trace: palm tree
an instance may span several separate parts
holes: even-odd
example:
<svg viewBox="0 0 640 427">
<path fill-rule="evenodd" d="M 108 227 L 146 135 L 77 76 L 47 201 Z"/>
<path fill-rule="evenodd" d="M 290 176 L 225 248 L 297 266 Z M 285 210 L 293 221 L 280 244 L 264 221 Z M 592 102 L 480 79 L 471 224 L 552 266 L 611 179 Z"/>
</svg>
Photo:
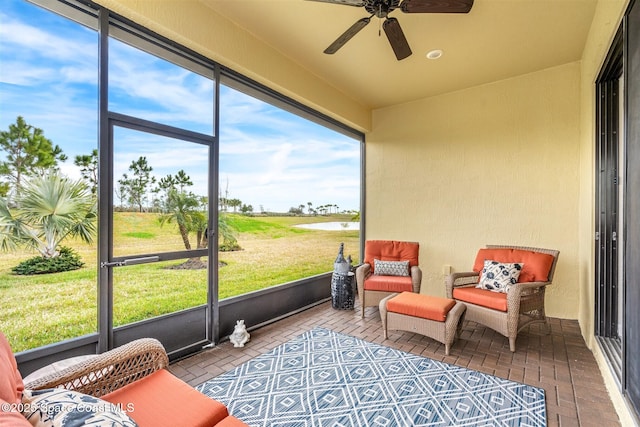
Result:
<svg viewBox="0 0 640 427">
<path fill-rule="evenodd" d="M 219 234 L 222 238 L 222 243 L 219 247 L 219 250 L 224 251 L 234 251 L 241 250 L 241 248 L 237 241 L 237 239 L 232 228 L 229 223 L 227 213 L 220 213 L 218 223 L 218 230 Z"/>
<path fill-rule="evenodd" d="M 22 232 L 22 224 L 18 221 L 15 218 L 12 214 L 7 205 L 7 201 L 5 197 L 0 197 L 0 250 L 7 252 L 9 252 L 17 250 L 20 239 L 20 235 Z"/>
<path fill-rule="evenodd" d="M 96 201 L 87 185 L 81 181 L 74 181 L 54 173 L 49 173 L 45 175 L 33 177 L 25 184 L 19 197 L 19 208 L 12 212 L 8 209 L 6 199 L 0 197 L 0 249 L 11 250 L 23 245 L 37 250 L 43 258 L 53 258 L 59 255 L 58 247 L 67 237 L 77 237 L 90 244 L 96 233 Z"/>
<path fill-rule="evenodd" d="M 159 221 L 161 225 L 173 223 L 174 222 L 178 225 L 178 229 L 186 249 L 188 250 L 192 249 L 189 237 L 189 232 L 193 230 L 194 220 L 194 216 L 201 214 L 198 210 L 200 203 L 197 197 L 191 193 L 188 193 L 171 188 L 168 193 L 164 208 L 164 212 L 168 212 L 159 217 Z"/>
</svg>

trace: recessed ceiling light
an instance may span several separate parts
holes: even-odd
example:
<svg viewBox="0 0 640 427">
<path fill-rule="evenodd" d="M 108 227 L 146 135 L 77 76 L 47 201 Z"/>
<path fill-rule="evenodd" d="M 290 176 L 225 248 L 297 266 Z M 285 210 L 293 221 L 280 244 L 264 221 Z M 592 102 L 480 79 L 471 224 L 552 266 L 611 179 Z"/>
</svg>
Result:
<svg viewBox="0 0 640 427">
<path fill-rule="evenodd" d="M 443 51 L 439 49 L 435 50 L 432 50 L 427 53 L 426 56 L 429 59 L 436 59 L 440 58 L 443 54 Z"/>
</svg>

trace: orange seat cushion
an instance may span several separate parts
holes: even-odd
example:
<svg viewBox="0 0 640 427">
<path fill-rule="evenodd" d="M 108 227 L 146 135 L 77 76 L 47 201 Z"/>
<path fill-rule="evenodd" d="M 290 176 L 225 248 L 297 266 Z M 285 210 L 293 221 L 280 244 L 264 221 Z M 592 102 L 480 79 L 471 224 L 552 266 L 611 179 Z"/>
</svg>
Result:
<svg viewBox="0 0 640 427">
<path fill-rule="evenodd" d="M 141 427 L 174 427 L 178 426 L 205 427 L 214 426 L 229 415 L 225 405 L 204 395 L 173 375 L 165 368 L 101 397 L 102 399 L 118 405 Z"/>
<path fill-rule="evenodd" d="M 502 249 L 480 249 L 475 260 L 473 271 L 478 272 L 482 271 L 485 260 L 491 260 L 503 263 L 524 263 L 523 267 L 517 282 L 547 282 L 548 278 L 554 259 L 553 255 L 530 251 L 515 249 L 500 248 Z"/>
<path fill-rule="evenodd" d="M 419 244 L 415 242 L 410 242 L 387 240 L 369 240 L 365 242 L 365 252 L 364 263 L 368 263 L 371 267 L 373 273 L 374 271 L 374 259 L 385 261 L 409 261 L 409 267 L 418 266 L 419 250 Z"/>
<path fill-rule="evenodd" d="M 402 292 L 402 293 L 388 300 L 386 306 L 388 311 L 441 322 L 444 322 L 449 311 L 454 307 L 456 303 L 453 299 L 431 296 L 409 292 Z"/>
<path fill-rule="evenodd" d="M 413 288 L 412 282 L 410 276 L 380 276 L 370 275 L 364 282 L 364 289 L 367 290 L 394 292 L 401 292 L 405 291 L 412 292 Z"/>
<path fill-rule="evenodd" d="M 507 311 L 507 293 L 495 292 L 483 289 L 472 287 L 465 287 L 463 288 L 455 288 L 453 291 L 453 298 L 462 301 L 505 312 Z"/>
<path fill-rule="evenodd" d="M 215 427 L 248 427 L 248 425 L 234 416 L 229 416 L 225 418 L 219 423 L 215 425 L 217 426 Z"/>
</svg>

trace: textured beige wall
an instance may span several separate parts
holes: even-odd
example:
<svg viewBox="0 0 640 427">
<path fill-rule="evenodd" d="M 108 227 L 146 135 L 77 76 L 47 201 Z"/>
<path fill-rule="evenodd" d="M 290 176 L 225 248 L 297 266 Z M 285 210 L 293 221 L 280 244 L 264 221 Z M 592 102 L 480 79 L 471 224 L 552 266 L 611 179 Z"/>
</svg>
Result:
<svg viewBox="0 0 640 427">
<path fill-rule="evenodd" d="M 366 212 L 367 224 L 366 237 L 419 241 L 421 245 L 420 263 L 423 270 L 423 292 L 443 296 L 443 265 L 451 265 L 454 271 L 470 271 L 477 249 L 488 243 L 524 245 L 559 249 L 561 253 L 554 282 L 547 296 L 548 315 L 556 317 L 577 319 L 579 298 L 578 277 L 578 240 L 580 63 L 566 65 L 453 93 L 374 111 L 373 131 L 367 135 L 366 175 L 367 195 Z"/>
<path fill-rule="evenodd" d="M 193 0 L 165 0 L 161 1 L 139 0 L 96 0 L 97 3 L 109 9 L 232 69 L 263 84 L 359 130 L 366 131 L 370 129 L 371 119 L 370 110 L 337 90 L 333 87 L 250 34 L 197 1 Z"/>
</svg>

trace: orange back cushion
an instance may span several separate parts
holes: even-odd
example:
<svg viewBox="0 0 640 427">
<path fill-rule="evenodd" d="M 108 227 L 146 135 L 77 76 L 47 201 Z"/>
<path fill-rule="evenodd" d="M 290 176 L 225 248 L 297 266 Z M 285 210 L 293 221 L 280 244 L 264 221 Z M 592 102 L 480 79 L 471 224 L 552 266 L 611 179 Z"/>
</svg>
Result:
<svg viewBox="0 0 640 427">
<path fill-rule="evenodd" d="M 370 264 L 373 272 L 374 270 L 374 259 L 385 261 L 404 261 L 408 260 L 410 267 L 418 265 L 419 251 L 419 244 L 415 242 L 410 242 L 387 240 L 369 240 L 365 242 L 365 257 L 364 262 Z"/>
<path fill-rule="evenodd" d="M 24 386 L 20 372 L 18 370 L 16 361 L 11 349 L 9 342 L 2 332 L 0 332 L 0 399 L 10 403 L 20 403 Z"/>
<path fill-rule="evenodd" d="M 473 269 L 476 272 L 481 272 L 483 268 L 485 260 L 492 260 L 504 263 L 512 263 L 516 262 L 525 264 L 524 265 L 517 282 L 547 282 L 548 278 L 554 259 L 553 255 L 531 251 L 521 250 L 519 249 L 497 248 L 495 249 L 480 249 L 476 257 Z"/>
</svg>

